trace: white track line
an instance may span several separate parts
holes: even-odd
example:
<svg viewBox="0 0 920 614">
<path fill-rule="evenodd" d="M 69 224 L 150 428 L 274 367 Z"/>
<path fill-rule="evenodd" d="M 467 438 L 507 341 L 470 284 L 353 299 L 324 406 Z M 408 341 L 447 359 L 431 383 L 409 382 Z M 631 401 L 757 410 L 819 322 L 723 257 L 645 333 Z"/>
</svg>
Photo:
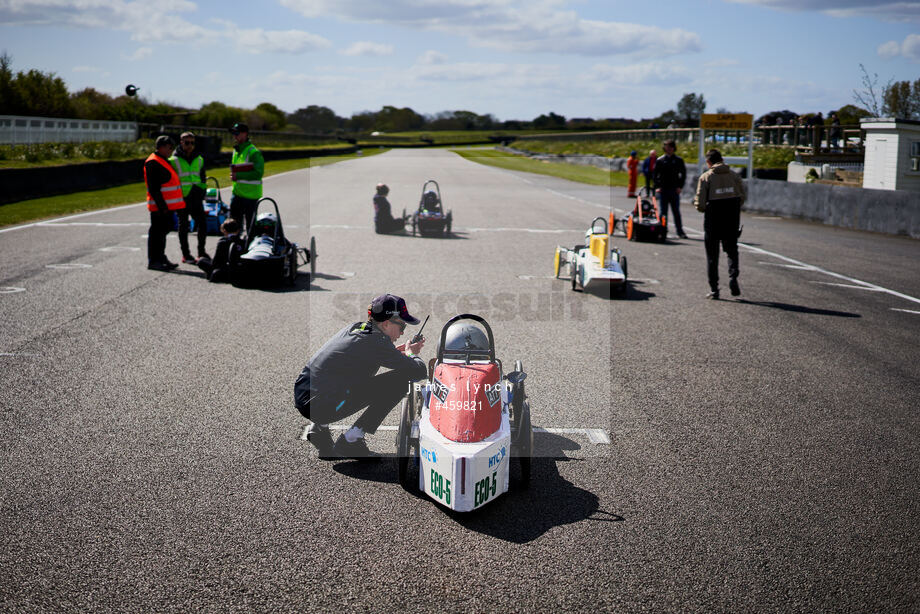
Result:
<svg viewBox="0 0 920 614">
<path fill-rule="evenodd" d="M 739 242 L 738 246 L 752 252 L 772 257 L 786 262 L 794 268 L 798 268 L 819 273 L 855 284 L 864 289 L 868 289 L 886 293 L 912 302 L 920 304 L 920 298 L 915 297 L 908 295 L 861 280 L 837 273 L 766 250 Z"/>
<path fill-rule="evenodd" d="M 899 308 L 890 308 L 891 310 L 896 311 L 920 315 L 920 311 L 916 310 L 903 309 Z"/>
<path fill-rule="evenodd" d="M 585 435 L 591 443 L 606 445 L 612 442 L 604 429 L 593 428 L 580 428 L 534 427 L 533 431 L 539 433 L 564 434 L 578 434 Z M 346 423 L 335 423 L 329 425 L 329 429 L 343 431 L 348 430 L 353 425 Z M 378 426 L 378 431 L 398 431 L 399 426 L 391 425 Z M 300 439 L 307 440 L 307 431 L 308 427 L 304 427 Z"/>
</svg>

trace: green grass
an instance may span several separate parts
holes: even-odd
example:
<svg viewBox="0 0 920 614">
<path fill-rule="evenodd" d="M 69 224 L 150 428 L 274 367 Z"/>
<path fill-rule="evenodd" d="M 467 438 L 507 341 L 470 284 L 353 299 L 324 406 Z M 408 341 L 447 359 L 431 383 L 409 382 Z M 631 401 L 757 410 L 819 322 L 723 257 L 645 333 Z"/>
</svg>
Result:
<svg viewBox="0 0 920 614">
<path fill-rule="evenodd" d="M 626 186 L 628 181 L 627 172 L 607 171 L 594 167 L 560 163 L 538 161 L 528 158 L 494 150 L 472 149 L 451 149 L 451 151 L 467 159 L 478 163 L 516 171 L 520 171 L 548 175 L 587 184 L 598 185 Z"/>
<path fill-rule="evenodd" d="M 650 150 L 655 149 L 659 156 L 663 155 L 662 143 L 658 141 L 571 140 L 535 140 L 528 139 L 512 142 L 511 147 L 532 152 L 573 155 L 578 154 L 592 154 L 610 157 L 628 157 L 631 150 L 636 150 L 640 160 L 644 159 Z M 792 147 L 764 145 L 755 145 L 753 152 L 753 163 L 756 168 L 786 168 L 789 162 L 794 160 L 795 152 Z M 707 143 L 706 151 L 714 146 L 725 156 L 747 156 L 748 149 L 746 144 L 725 143 L 713 144 Z M 683 158 L 687 164 L 698 162 L 698 142 L 677 142 L 677 154 Z"/>
<path fill-rule="evenodd" d="M 0 227 L 12 225 L 82 212 L 96 210 L 144 201 L 146 192 L 145 184 L 141 182 L 110 188 L 21 201 L 0 206 Z M 357 158 L 357 155 L 334 156 L 273 161 L 266 163 L 265 176 L 273 175 L 314 166 L 320 166 Z M 230 186 L 229 167 L 220 167 L 207 170 L 207 174 L 216 178 L 222 187 Z M 382 153 L 386 149 L 377 149 L 364 152 L 362 158 Z"/>
</svg>

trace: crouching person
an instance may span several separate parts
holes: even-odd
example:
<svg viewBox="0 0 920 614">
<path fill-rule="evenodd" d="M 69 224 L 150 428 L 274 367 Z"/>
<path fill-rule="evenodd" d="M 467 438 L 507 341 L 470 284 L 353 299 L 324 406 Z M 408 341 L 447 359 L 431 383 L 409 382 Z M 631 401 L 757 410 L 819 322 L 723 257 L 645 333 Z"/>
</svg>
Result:
<svg viewBox="0 0 920 614">
<path fill-rule="evenodd" d="M 197 263 L 200 269 L 204 271 L 209 281 L 214 282 L 233 282 L 236 270 L 239 266 L 239 260 L 244 248 L 243 240 L 240 236 L 240 225 L 238 221 L 232 218 L 228 218 L 221 225 L 222 238 L 218 240 L 213 260 L 205 256 L 199 259 Z"/>
<path fill-rule="evenodd" d="M 379 234 L 388 234 L 400 232 L 404 230 L 408 216 L 395 218 L 392 216 L 391 207 L 387 197 L 389 189 L 387 185 L 381 183 L 376 185 L 376 191 L 373 202 L 375 213 L 374 221 L 375 227 L 375 232 Z"/>
<path fill-rule="evenodd" d="M 415 343 L 395 344 L 408 324 L 418 325 L 419 320 L 409 314 L 404 299 L 385 293 L 373 299 L 368 309 L 368 320 L 347 325 L 330 338 L 311 359 L 295 382 L 295 405 L 302 415 L 312 421 L 307 438 L 319 450 L 320 458 L 371 458 L 380 456 L 368 449 L 364 436 L 375 433 L 388 414 L 406 394 L 409 383 L 423 379 L 427 376 L 426 365 L 418 355 L 425 343 L 424 338 Z M 328 425 L 358 413 L 367 408 L 352 426 L 333 443 Z M 391 370 L 378 375 L 381 366 Z"/>
</svg>

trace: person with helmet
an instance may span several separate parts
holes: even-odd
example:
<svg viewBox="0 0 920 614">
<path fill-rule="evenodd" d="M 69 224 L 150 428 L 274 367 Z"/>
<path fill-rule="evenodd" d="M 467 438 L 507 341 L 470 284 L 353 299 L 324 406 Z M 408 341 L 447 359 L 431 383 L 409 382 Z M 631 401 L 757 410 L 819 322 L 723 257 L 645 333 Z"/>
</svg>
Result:
<svg viewBox="0 0 920 614">
<path fill-rule="evenodd" d="M 197 236 L 197 250 L 198 258 L 206 256 L 205 247 L 207 232 L 206 216 L 203 205 L 206 187 L 206 179 L 203 156 L 196 151 L 196 138 L 193 132 L 183 132 L 180 137 L 180 147 L 169 160 L 179 175 L 186 208 L 179 213 L 179 224 L 178 233 L 180 245 L 183 254 L 182 263 L 195 264 L 198 260 L 193 257 L 189 248 L 188 238 L 189 228 L 189 217 L 195 220 Z"/>
<path fill-rule="evenodd" d="M 256 219 L 252 224 L 249 234 L 249 245 L 248 245 L 245 258 L 250 259 L 259 259 L 271 257 L 275 253 L 276 247 L 281 247 L 275 245 L 275 235 L 278 224 L 277 215 L 273 212 L 266 211 L 259 214 Z"/>
<path fill-rule="evenodd" d="M 259 200 L 263 197 L 262 182 L 264 171 L 264 158 L 262 154 L 249 140 L 248 124 L 237 122 L 229 129 L 235 140 L 234 151 L 231 162 L 232 195 L 229 212 L 231 217 L 242 224 L 244 231 L 248 232 Z"/>
<path fill-rule="evenodd" d="M 378 234 L 388 234 L 404 230 L 406 221 L 406 217 L 392 218 L 390 202 L 386 199 L 390 189 L 383 183 L 378 183 L 376 187 L 376 193 L 373 199 L 375 214 L 374 218 L 375 230 Z"/>
<path fill-rule="evenodd" d="M 174 212 L 185 208 L 179 176 L 168 160 L 176 147 L 172 138 L 166 135 L 160 135 L 155 142 L 155 152 L 150 154 L 144 163 L 144 178 L 147 190 L 147 205 L 151 221 L 148 233 L 148 269 L 166 271 L 175 269 L 178 265 L 169 261 L 165 256 L 166 237 L 172 228 Z"/>
<path fill-rule="evenodd" d="M 302 415 L 312 421 L 306 438 L 319 450 L 320 458 L 366 458 L 380 456 L 368 450 L 364 437 L 368 433 L 374 433 L 389 413 L 407 393 L 408 384 L 427 377 L 427 367 L 418 355 L 425 343 L 425 338 L 413 343 L 407 342 L 397 346 L 396 342 L 409 324 L 417 325 L 420 321 L 409 313 L 404 299 L 389 293 L 374 297 L 368 309 L 367 321 L 351 323 L 340 330 L 313 355 L 295 382 L 294 391 L 295 406 Z M 357 413 L 367 408 L 354 424 L 333 443 L 328 425 Z M 377 375 L 381 367 L 391 370 Z"/>
</svg>

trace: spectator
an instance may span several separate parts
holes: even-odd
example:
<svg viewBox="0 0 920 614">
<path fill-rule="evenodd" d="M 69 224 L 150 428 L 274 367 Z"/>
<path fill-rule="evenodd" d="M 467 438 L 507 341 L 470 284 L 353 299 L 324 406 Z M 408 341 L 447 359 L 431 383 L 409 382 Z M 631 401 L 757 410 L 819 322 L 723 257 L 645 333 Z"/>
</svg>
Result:
<svg viewBox="0 0 920 614">
<path fill-rule="evenodd" d="M 676 145 L 674 140 L 668 140 L 663 143 L 665 155 L 656 161 L 654 173 L 654 184 L 658 198 L 660 214 L 666 225 L 668 208 L 672 211 L 678 238 L 687 238 L 683 230 L 680 209 L 680 194 L 686 180 L 686 168 L 683 159 L 676 155 Z"/>
</svg>

